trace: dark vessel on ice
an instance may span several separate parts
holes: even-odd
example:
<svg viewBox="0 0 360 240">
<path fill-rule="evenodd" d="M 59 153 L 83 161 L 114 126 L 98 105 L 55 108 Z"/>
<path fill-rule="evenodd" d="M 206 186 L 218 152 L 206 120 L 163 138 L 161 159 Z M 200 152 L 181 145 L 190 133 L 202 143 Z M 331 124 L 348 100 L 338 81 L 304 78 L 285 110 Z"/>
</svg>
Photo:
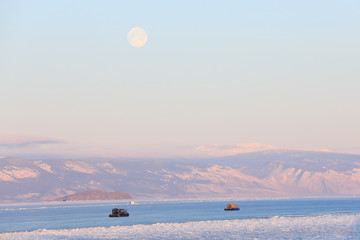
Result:
<svg viewBox="0 0 360 240">
<path fill-rule="evenodd" d="M 114 208 L 112 210 L 112 214 L 109 215 L 109 217 L 128 217 L 129 215 L 129 214 L 126 209 L 122 209 Z"/>
</svg>

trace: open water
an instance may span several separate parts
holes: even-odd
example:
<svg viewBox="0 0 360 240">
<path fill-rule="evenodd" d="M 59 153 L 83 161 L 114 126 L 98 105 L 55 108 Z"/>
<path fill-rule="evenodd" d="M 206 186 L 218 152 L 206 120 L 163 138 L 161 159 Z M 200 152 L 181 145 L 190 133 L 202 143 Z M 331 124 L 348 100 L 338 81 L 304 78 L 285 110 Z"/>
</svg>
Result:
<svg viewBox="0 0 360 240">
<path fill-rule="evenodd" d="M 275 199 L 239 200 L 208 199 L 149 200 L 137 200 L 135 205 L 130 205 L 128 201 L 104 201 L 6 204 L 0 204 L 0 239 L 360 239 L 360 198 L 332 198 Z M 130 214 L 130 217 L 109 218 L 108 216 L 114 207 L 119 208 L 126 208 Z M 223 211 L 229 201 L 239 205 L 241 211 Z"/>
</svg>

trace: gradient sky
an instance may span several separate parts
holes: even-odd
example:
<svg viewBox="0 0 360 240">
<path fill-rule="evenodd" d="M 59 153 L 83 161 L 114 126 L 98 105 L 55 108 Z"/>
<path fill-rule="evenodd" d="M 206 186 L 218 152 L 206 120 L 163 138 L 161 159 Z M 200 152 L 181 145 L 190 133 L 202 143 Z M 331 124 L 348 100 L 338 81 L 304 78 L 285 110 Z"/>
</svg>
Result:
<svg viewBox="0 0 360 240">
<path fill-rule="evenodd" d="M 60 144 L 62 149 L 73 153 L 91 150 L 129 156 L 162 156 L 182 154 L 201 145 L 217 144 L 227 146 L 239 143 L 259 143 L 288 148 L 329 149 L 336 151 L 360 153 L 360 2 L 356 0 L 344 1 L 267 1 L 66 1 L 0 1 L 0 136 L 0 154 L 9 150 L 9 143 L 17 137 L 38 143 Z M 141 27 L 147 31 L 148 41 L 143 48 L 134 48 L 127 41 L 127 32 L 134 27 Z"/>
</svg>

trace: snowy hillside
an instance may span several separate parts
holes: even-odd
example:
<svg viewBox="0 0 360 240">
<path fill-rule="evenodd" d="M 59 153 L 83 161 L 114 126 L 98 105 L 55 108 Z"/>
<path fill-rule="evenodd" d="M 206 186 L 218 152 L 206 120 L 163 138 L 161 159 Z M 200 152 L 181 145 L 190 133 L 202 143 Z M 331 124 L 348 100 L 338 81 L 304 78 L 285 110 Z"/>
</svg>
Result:
<svg viewBox="0 0 360 240">
<path fill-rule="evenodd" d="M 235 156 L 204 159 L 167 159 L 157 160 L 139 159 L 117 160 L 89 160 L 85 159 L 77 160 L 62 159 L 56 160 L 27 160 L 8 157 L 0 158 L 0 202 L 49 200 L 91 189 L 100 189 L 106 191 L 119 191 L 127 193 L 136 198 L 145 197 L 196 197 L 219 196 L 223 197 L 234 196 L 267 196 L 290 195 L 360 195 L 360 155 L 339 154 L 328 152 L 294 151 L 286 151 L 282 150 L 240 154 Z"/>
</svg>

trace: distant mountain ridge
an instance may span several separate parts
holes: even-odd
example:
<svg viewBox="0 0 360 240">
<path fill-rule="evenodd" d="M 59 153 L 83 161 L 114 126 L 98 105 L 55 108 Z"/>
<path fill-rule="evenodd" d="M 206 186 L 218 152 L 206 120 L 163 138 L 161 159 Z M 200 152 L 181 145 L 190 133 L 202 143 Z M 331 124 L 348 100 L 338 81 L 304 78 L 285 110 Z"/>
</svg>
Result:
<svg viewBox="0 0 360 240">
<path fill-rule="evenodd" d="M 103 191 L 99 189 L 94 189 L 96 190 L 89 190 L 78 193 L 77 193 L 54 199 L 54 200 L 51 201 L 74 201 L 95 200 L 114 200 L 125 199 L 129 199 L 133 198 L 128 194 L 123 192 L 109 192 Z"/>
<path fill-rule="evenodd" d="M 165 159 L 153 160 L 145 159 L 113 160 L 109 159 L 93 160 L 80 159 L 72 160 L 68 159 L 50 160 L 29 160 L 7 157 L 0 159 L 0 202 L 52 200 L 61 197 L 89 190 L 99 189 L 109 192 L 124 192 L 135 198 L 198 197 L 285 196 L 311 196 L 360 195 L 360 155 L 355 155 L 326 152 L 298 151 L 271 150 L 267 151 L 240 154 L 235 156 L 200 159 Z"/>
</svg>

